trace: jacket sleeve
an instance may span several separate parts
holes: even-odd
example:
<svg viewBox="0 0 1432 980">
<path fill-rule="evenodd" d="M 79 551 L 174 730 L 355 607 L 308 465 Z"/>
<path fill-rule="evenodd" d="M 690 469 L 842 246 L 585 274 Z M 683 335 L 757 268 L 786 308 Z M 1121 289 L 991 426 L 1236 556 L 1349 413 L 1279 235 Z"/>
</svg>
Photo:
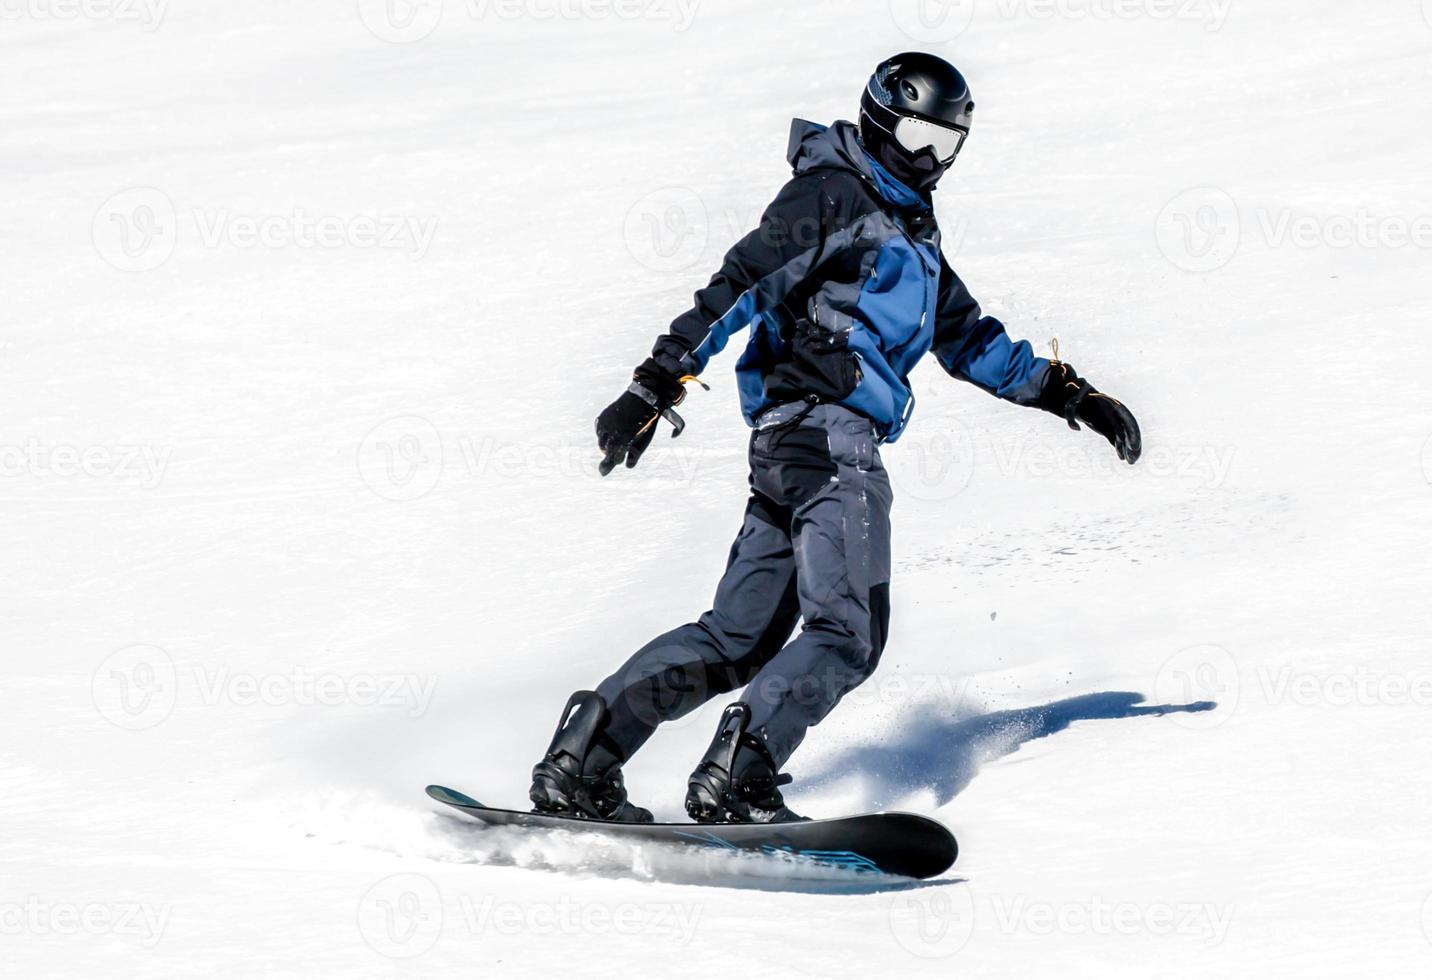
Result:
<svg viewBox="0 0 1432 980">
<path fill-rule="evenodd" d="M 967 381 L 1001 398 L 1023 405 L 1036 406 L 1050 368 L 1049 360 L 1036 357 L 1028 341 L 1012 341 L 999 319 L 982 316 L 981 307 L 942 255 L 940 288 L 933 351 L 943 368 L 953 377 Z"/>
<path fill-rule="evenodd" d="M 758 227 L 733 247 L 708 285 L 696 293 L 694 306 L 675 320 L 667 333 L 657 340 L 652 359 L 637 370 L 638 381 L 655 368 L 675 377 L 701 374 L 712 357 L 724 349 L 733 334 L 745 328 L 760 314 L 777 306 L 822 263 L 837 206 L 826 183 L 818 174 L 793 177 L 764 213 Z"/>
</svg>

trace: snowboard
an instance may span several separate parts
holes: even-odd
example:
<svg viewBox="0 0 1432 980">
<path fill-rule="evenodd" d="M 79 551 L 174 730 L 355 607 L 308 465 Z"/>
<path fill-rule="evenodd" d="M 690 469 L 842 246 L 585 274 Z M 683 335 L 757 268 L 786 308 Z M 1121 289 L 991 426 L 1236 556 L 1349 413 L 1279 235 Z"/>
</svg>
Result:
<svg viewBox="0 0 1432 980">
<path fill-rule="evenodd" d="M 941 823 L 923 816 L 895 811 L 837 818 L 778 824 L 617 823 L 492 808 L 456 791 L 440 786 L 428 786 L 427 796 L 487 825 L 593 834 L 624 841 L 704 847 L 777 856 L 791 856 L 859 873 L 878 873 L 921 879 L 939 876 L 953 865 L 959 852 L 955 837 Z"/>
</svg>

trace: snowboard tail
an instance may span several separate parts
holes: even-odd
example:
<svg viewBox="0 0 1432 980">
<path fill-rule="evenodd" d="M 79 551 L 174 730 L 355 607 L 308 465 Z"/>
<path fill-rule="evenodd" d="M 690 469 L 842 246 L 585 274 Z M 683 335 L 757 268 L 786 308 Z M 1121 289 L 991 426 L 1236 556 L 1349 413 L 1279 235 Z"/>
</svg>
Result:
<svg viewBox="0 0 1432 980">
<path fill-rule="evenodd" d="M 792 856 L 860 873 L 879 873 L 922 879 L 941 875 L 953 865 L 959 853 L 956 839 L 941 823 L 924 816 L 890 811 L 849 817 L 776 824 L 615 823 L 488 807 L 465 794 L 440 786 L 428 786 L 427 796 L 487 825 L 594 834 L 627 841 L 718 848 L 732 851 Z"/>
</svg>

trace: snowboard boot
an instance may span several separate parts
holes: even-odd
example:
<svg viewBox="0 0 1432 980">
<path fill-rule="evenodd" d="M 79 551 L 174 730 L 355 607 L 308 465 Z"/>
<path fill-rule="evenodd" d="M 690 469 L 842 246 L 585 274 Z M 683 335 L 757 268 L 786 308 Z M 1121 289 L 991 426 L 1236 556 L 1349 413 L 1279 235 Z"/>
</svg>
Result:
<svg viewBox="0 0 1432 980">
<path fill-rule="evenodd" d="M 627 823 L 652 823 L 652 812 L 628 802 L 621 769 L 622 759 L 616 745 L 603 733 L 609 718 L 608 708 L 599 695 L 593 692 L 579 692 L 571 696 L 545 758 L 534 767 L 532 784 L 529 795 L 536 812 L 561 816 Z"/>
<path fill-rule="evenodd" d="M 785 806 L 779 787 L 791 782 L 791 776 L 777 774 L 775 765 L 763 742 L 746 731 L 752 715 L 748 704 L 737 702 L 726 709 L 716 736 L 704 758 L 689 779 L 686 809 L 691 818 L 700 823 L 776 823 L 806 820 Z"/>
</svg>

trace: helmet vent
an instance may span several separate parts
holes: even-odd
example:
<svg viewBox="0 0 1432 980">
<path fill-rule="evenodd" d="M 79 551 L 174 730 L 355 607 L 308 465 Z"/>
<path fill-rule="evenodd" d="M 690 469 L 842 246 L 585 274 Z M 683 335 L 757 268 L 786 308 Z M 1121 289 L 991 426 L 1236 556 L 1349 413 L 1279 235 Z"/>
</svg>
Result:
<svg viewBox="0 0 1432 980">
<path fill-rule="evenodd" d="M 920 96 L 919 90 L 914 84 L 907 80 L 903 80 L 901 83 L 903 91 L 906 97 L 912 100 L 919 100 Z"/>
</svg>

